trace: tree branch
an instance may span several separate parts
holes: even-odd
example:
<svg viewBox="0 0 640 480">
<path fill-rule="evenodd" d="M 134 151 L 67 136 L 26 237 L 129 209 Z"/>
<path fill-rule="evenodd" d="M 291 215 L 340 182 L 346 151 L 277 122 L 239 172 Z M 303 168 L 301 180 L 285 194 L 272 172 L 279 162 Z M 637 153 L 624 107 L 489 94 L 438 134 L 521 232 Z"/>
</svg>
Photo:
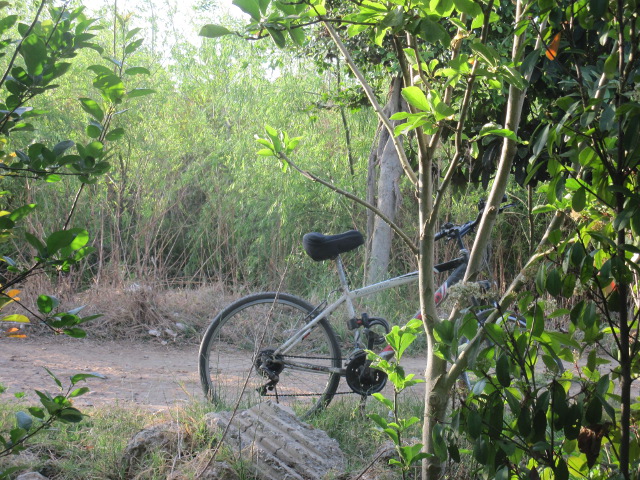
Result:
<svg viewBox="0 0 640 480">
<path fill-rule="evenodd" d="M 383 213 L 379 209 L 358 197 L 307 171 L 299 168 L 285 153 L 281 152 L 276 155 L 281 159 L 298 172 L 307 178 L 315 182 L 319 183 L 333 191 L 348 198 L 358 204 L 370 210 L 380 217 L 384 222 L 388 224 L 393 231 L 398 234 L 408 247 L 414 254 L 418 254 L 418 249 L 412 241 L 401 228 L 392 221 Z"/>
<path fill-rule="evenodd" d="M 327 21 L 323 19 L 323 23 L 334 42 L 344 57 L 347 63 L 358 80 L 374 110 L 389 133 L 392 141 L 400 159 L 401 164 L 406 175 L 415 186 L 419 181 L 407 158 L 403 146 L 394 134 L 394 128 L 389 119 L 384 112 L 382 107 L 379 103 L 372 89 L 355 63 L 346 47 L 333 27 Z"/>
<path fill-rule="evenodd" d="M 501 318 L 502 312 L 507 311 L 515 300 L 518 292 L 531 278 L 528 274 L 532 267 L 545 257 L 551 251 L 544 248 L 551 232 L 560 227 L 565 215 L 564 211 L 557 211 L 555 215 L 549 224 L 543 237 L 540 241 L 535 253 L 528 261 L 511 284 L 508 289 L 502 297 L 496 309 L 487 319 L 484 324 L 493 324 Z M 484 340 L 485 334 L 484 329 L 479 329 L 474 338 L 470 340 L 465 349 L 458 357 L 447 373 L 445 378 L 445 382 L 448 388 L 451 388 L 467 367 L 470 354 L 476 344 Z"/>
</svg>

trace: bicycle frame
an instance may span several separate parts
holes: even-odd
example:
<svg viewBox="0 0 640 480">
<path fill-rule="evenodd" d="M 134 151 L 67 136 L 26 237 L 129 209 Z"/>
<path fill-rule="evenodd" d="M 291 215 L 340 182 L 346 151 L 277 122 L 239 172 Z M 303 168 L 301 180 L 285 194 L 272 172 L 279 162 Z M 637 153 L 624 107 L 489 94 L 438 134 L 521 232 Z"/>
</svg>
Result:
<svg viewBox="0 0 640 480">
<path fill-rule="evenodd" d="M 407 284 L 417 282 L 419 277 L 418 271 L 416 271 L 353 290 L 349 286 L 344 265 L 339 255 L 335 258 L 342 294 L 336 301 L 326 307 L 275 351 L 274 355 L 285 355 L 313 329 L 318 322 L 327 317 L 345 303 L 349 318 L 355 318 L 356 314 L 353 301 L 386 290 Z M 439 288 L 435 295 L 436 303 L 440 303 L 446 296 L 447 288 L 458 281 L 466 268 L 468 260 L 468 252 L 463 250 L 463 255 L 434 267 L 436 273 L 444 272 L 453 270 L 453 272 Z M 284 363 L 290 367 L 308 370 L 329 372 L 335 369 L 311 365 L 306 363 L 286 361 Z"/>
</svg>

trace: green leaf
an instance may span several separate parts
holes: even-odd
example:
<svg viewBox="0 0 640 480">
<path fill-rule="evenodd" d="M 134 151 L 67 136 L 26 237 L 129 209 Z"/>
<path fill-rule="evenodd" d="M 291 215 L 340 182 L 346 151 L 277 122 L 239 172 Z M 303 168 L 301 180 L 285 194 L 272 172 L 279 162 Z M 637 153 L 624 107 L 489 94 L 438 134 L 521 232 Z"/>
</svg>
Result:
<svg viewBox="0 0 640 480">
<path fill-rule="evenodd" d="M 489 135 L 493 135 L 502 137 L 507 138 L 516 142 L 520 141 L 516 135 L 512 130 L 500 128 L 492 129 L 485 129 L 484 126 L 480 133 L 480 137 Z"/>
<path fill-rule="evenodd" d="M 44 367 L 43 367 L 48 374 L 52 377 L 56 384 L 61 390 L 62 388 L 62 384 L 55 374 L 52 373 L 48 368 Z M 38 393 L 42 401 L 44 395 L 45 398 L 49 398 L 50 400 L 50 396 L 47 394 L 40 394 L 40 392 L 36 391 L 36 393 Z"/>
<path fill-rule="evenodd" d="M 299 46 L 303 46 L 305 42 L 306 37 L 303 29 L 301 28 L 288 28 L 288 32 L 291 38 L 294 43 L 295 44 Z"/>
<path fill-rule="evenodd" d="M 79 249 L 87 244 L 89 240 L 89 236 L 88 232 L 84 229 L 78 228 L 74 228 L 69 230 L 74 236 L 72 241 L 69 246 L 71 249 L 75 250 Z"/>
<path fill-rule="evenodd" d="M 436 13 L 441 16 L 445 17 L 450 15 L 454 7 L 453 0 L 430 0 L 429 7 L 431 11 Z"/>
<path fill-rule="evenodd" d="M 149 95 L 157 92 L 155 91 L 157 90 L 146 88 L 135 88 L 126 93 L 129 98 L 134 98 Z"/>
<path fill-rule="evenodd" d="M 126 45 L 124 50 L 125 54 L 130 54 L 137 50 L 142 44 L 144 40 L 144 39 L 140 38 Z"/>
<path fill-rule="evenodd" d="M 482 430 L 482 418 L 479 413 L 474 410 L 470 410 L 467 415 L 467 430 L 471 438 L 474 439 L 478 438 L 481 434 Z"/>
<path fill-rule="evenodd" d="M 602 404 L 600 399 L 596 396 L 591 399 L 586 408 L 585 415 L 585 419 L 589 425 L 594 425 L 599 423 L 602 417 Z"/>
<path fill-rule="evenodd" d="M 474 444 L 473 454 L 475 458 L 481 465 L 485 465 L 489 459 L 489 447 L 487 438 L 484 435 L 477 438 Z"/>
<path fill-rule="evenodd" d="M 555 477 L 555 480 L 569 480 L 569 470 L 567 464 L 564 459 L 559 457 L 556 465 L 553 469 Z"/>
<path fill-rule="evenodd" d="M 614 220 L 613 225 L 614 229 L 618 231 L 623 229 L 627 227 L 634 216 L 638 210 L 638 207 L 635 205 L 628 205 L 618 214 Z"/>
<path fill-rule="evenodd" d="M 582 187 L 575 191 L 572 200 L 572 209 L 577 212 L 581 212 L 585 208 L 586 202 L 586 190 Z"/>
<path fill-rule="evenodd" d="M 387 428 L 388 423 L 387 422 L 383 417 L 377 414 L 373 413 L 368 415 L 381 429 Z"/>
<path fill-rule="evenodd" d="M 97 65 L 92 65 L 86 68 L 91 71 L 92 71 L 97 75 L 102 74 L 106 75 L 114 73 L 109 68 L 103 65 L 101 65 L 95 64 Z"/>
<path fill-rule="evenodd" d="M 74 338 L 85 338 L 86 336 L 86 331 L 80 328 L 74 327 L 70 328 L 64 328 L 63 331 L 67 336 Z"/>
<path fill-rule="evenodd" d="M 95 125 L 91 124 L 89 124 L 86 128 L 86 132 L 89 137 L 94 139 L 99 137 L 100 136 L 102 132 L 101 128 Z"/>
<path fill-rule="evenodd" d="M 259 3 L 255 0 L 233 0 L 233 5 L 237 6 L 244 12 L 250 15 L 252 19 L 258 21 L 261 16 Z"/>
<path fill-rule="evenodd" d="M 612 79 L 617 72 L 618 68 L 618 53 L 614 52 L 605 60 L 604 67 L 604 73 L 607 79 Z"/>
<path fill-rule="evenodd" d="M 60 142 L 54 146 L 52 151 L 56 156 L 60 156 L 61 155 L 67 150 L 75 145 L 74 141 L 66 140 L 68 141 L 64 141 Z"/>
<path fill-rule="evenodd" d="M 476 53 L 478 57 L 491 67 L 497 67 L 499 62 L 499 56 L 495 50 L 479 42 L 474 42 L 470 44 L 471 49 Z"/>
<path fill-rule="evenodd" d="M 72 407 L 68 407 L 59 411 L 58 415 L 57 415 L 60 420 L 64 423 L 77 423 L 81 421 L 84 416 L 78 409 Z"/>
<path fill-rule="evenodd" d="M 511 384 L 510 371 L 510 367 L 509 360 L 507 355 L 501 355 L 498 359 L 496 365 L 496 375 L 498 380 L 503 387 L 507 387 Z"/>
<path fill-rule="evenodd" d="M 89 392 L 91 390 L 87 387 L 82 387 L 72 391 L 69 395 L 70 398 L 74 398 L 85 394 Z"/>
<path fill-rule="evenodd" d="M 42 313 L 47 314 L 51 313 L 54 309 L 58 307 L 60 301 L 56 297 L 52 296 L 44 295 L 40 295 L 37 299 L 38 310 Z"/>
<path fill-rule="evenodd" d="M 385 405 L 388 409 L 393 410 L 393 402 L 385 397 L 380 393 L 374 393 L 373 396 L 379 401 Z"/>
<path fill-rule="evenodd" d="M 536 289 L 539 294 L 543 294 L 545 292 L 547 269 L 545 264 L 541 264 L 536 275 L 535 279 L 535 283 Z"/>
<path fill-rule="evenodd" d="M 541 49 L 537 49 L 530 52 L 525 58 L 520 67 L 520 71 L 521 75 L 525 78 L 529 78 L 539 60 L 540 54 Z"/>
<path fill-rule="evenodd" d="M 125 86 L 119 77 L 113 73 L 107 73 L 98 74 L 92 85 L 100 91 L 105 99 L 115 103 L 119 103 L 125 94 Z"/>
<path fill-rule="evenodd" d="M 446 443 L 443 437 L 443 426 L 440 424 L 436 424 L 432 431 L 433 446 L 436 456 L 442 461 L 446 461 L 448 457 L 448 452 Z M 413 456 L 420 451 L 421 445 L 415 445 L 419 448 L 411 451 L 411 457 L 408 458 L 408 460 L 412 460 Z"/>
<path fill-rule="evenodd" d="M 87 98 L 80 98 L 79 100 L 83 109 L 84 110 L 100 122 L 102 122 L 104 118 L 104 113 L 98 104 L 94 100 Z"/>
<path fill-rule="evenodd" d="M 104 138 L 108 141 L 115 141 L 120 139 L 124 135 L 125 131 L 124 129 L 119 127 L 114 129 L 107 133 L 106 137 Z"/>
<path fill-rule="evenodd" d="M 9 29 L 14 25 L 18 18 L 18 16 L 16 15 L 8 15 L 0 20 L 0 35 L 2 34 Z"/>
<path fill-rule="evenodd" d="M 444 47 L 448 47 L 450 42 L 450 38 L 444 27 L 437 22 L 436 22 L 426 17 L 420 20 L 419 29 L 421 37 L 429 43 L 433 43 L 440 42 Z"/>
<path fill-rule="evenodd" d="M 125 70 L 125 74 L 130 75 L 139 75 L 141 74 L 146 75 L 150 75 L 151 73 L 147 68 L 141 67 L 130 67 Z"/>
<path fill-rule="evenodd" d="M 45 252 L 45 245 L 36 237 L 32 234 L 28 232 L 25 232 L 25 238 L 29 244 L 33 246 L 36 250 L 37 251 L 39 256 L 42 256 Z"/>
<path fill-rule="evenodd" d="M 562 284 L 559 271 L 554 268 L 548 272 L 548 275 L 546 281 L 546 289 L 550 295 L 554 296 L 558 296 L 560 293 L 562 288 Z"/>
<path fill-rule="evenodd" d="M 142 28 L 138 27 L 130 30 L 126 33 L 125 40 L 129 40 L 130 39 L 142 30 Z"/>
<path fill-rule="evenodd" d="M 26 65 L 28 74 L 35 76 L 40 75 L 43 73 L 45 63 L 47 59 L 47 48 L 43 40 L 35 34 L 29 34 L 23 41 L 20 47 L 20 54 L 22 55 Z"/>
<path fill-rule="evenodd" d="M 274 41 L 276 45 L 280 48 L 284 48 L 286 45 L 286 38 L 283 32 L 280 30 L 268 27 L 266 29 Z"/>
<path fill-rule="evenodd" d="M 387 13 L 387 14 L 380 24 L 384 27 L 397 27 L 402 25 L 404 18 L 404 14 L 403 9 L 399 7 Z"/>
<path fill-rule="evenodd" d="M 423 91 L 419 87 L 411 86 L 402 89 L 402 95 L 409 104 L 418 109 L 424 111 L 430 111 L 431 109 L 426 97 Z"/>
<path fill-rule="evenodd" d="M 33 424 L 33 420 L 31 416 L 25 412 L 19 410 L 16 414 L 16 418 L 18 427 L 28 432 L 31 428 Z"/>
<path fill-rule="evenodd" d="M 73 232 L 66 230 L 52 233 L 46 240 L 47 249 L 50 256 L 59 250 L 70 245 L 74 238 Z"/>
<path fill-rule="evenodd" d="M 471 0 L 453 0 L 455 7 L 459 12 L 464 13 L 468 15 L 472 18 L 483 14 L 482 9 L 478 4 Z"/>
</svg>

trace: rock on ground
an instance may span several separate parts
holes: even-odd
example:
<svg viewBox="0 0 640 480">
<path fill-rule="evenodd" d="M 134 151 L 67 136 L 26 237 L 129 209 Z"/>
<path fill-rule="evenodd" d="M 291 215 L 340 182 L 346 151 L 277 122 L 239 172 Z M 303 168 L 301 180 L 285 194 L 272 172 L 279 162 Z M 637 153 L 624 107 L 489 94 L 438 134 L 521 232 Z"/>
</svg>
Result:
<svg viewBox="0 0 640 480">
<path fill-rule="evenodd" d="M 48 480 L 48 478 L 37 472 L 28 472 L 20 475 L 15 479 L 17 480 Z"/>
<path fill-rule="evenodd" d="M 345 458 L 336 441 L 328 436 L 325 432 L 300 421 L 290 409 L 268 401 L 255 406 L 251 409 L 239 412 L 231 419 L 231 412 L 217 412 L 207 414 L 207 421 L 214 435 L 221 435 L 231 420 L 224 441 L 231 451 L 240 452 L 240 458 L 251 461 L 255 469 L 254 474 L 261 480 L 317 480 L 334 478 L 344 472 Z"/>
<path fill-rule="evenodd" d="M 148 453 L 159 450 L 165 451 L 171 454 L 175 454 L 184 446 L 185 434 L 175 423 L 163 423 L 145 429 L 137 433 L 128 443 L 123 453 L 122 461 L 127 472 L 131 472 Z"/>
</svg>

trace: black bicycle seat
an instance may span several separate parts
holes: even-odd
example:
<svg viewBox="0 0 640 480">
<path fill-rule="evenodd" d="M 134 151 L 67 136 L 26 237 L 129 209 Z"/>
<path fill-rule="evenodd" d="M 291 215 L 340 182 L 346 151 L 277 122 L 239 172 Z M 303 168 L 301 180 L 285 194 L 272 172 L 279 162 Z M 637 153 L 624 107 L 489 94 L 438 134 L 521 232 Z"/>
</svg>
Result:
<svg viewBox="0 0 640 480">
<path fill-rule="evenodd" d="M 326 235 L 316 232 L 312 232 L 308 233 L 303 236 L 303 246 L 307 254 L 315 261 L 321 261 L 330 259 L 334 259 L 338 255 L 355 249 L 364 243 L 363 235 L 358 230 L 352 230 L 336 235 Z"/>
</svg>

